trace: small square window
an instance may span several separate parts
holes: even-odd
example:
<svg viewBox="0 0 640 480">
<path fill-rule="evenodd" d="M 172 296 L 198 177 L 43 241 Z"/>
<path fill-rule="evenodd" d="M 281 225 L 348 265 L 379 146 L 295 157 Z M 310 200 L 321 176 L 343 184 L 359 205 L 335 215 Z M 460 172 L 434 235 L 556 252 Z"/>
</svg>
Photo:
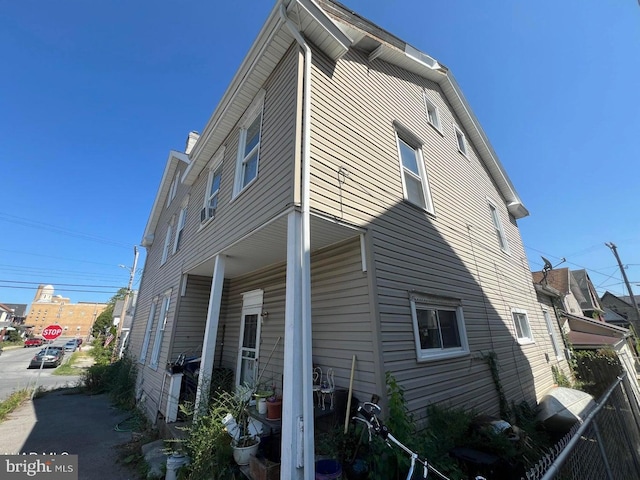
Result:
<svg viewBox="0 0 640 480">
<path fill-rule="evenodd" d="M 441 131 L 441 126 L 439 110 L 435 104 L 430 100 L 429 100 L 425 94 L 425 102 L 428 122 L 439 131 Z"/>
<path fill-rule="evenodd" d="M 533 343 L 533 340 L 527 314 L 526 311 L 518 309 L 512 309 L 512 316 L 515 324 L 516 332 L 517 339 L 519 343 Z"/>
<path fill-rule="evenodd" d="M 417 356 L 419 360 L 446 358 L 465 354 L 469 351 L 467 341 L 461 304 L 459 300 L 453 299 L 424 296 L 424 297 L 411 297 L 411 305 Z"/>
<path fill-rule="evenodd" d="M 456 137 L 458 149 L 463 155 L 467 156 L 467 148 L 466 139 L 464 134 L 460 129 L 456 127 L 455 129 L 456 133 Z"/>
</svg>

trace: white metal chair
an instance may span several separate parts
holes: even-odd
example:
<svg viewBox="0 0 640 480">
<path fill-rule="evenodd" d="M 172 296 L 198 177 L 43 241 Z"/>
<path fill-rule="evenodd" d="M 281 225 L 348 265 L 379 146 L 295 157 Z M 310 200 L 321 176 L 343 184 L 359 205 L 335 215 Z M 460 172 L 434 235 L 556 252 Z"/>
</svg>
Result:
<svg viewBox="0 0 640 480">
<path fill-rule="evenodd" d="M 321 393 L 320 395 L 322 376 L 322 369 L 319 367 L 314 367 L 313 372 L 313 392 L 314 398 L 317 398 L 319 408 L 321 405 Z"/>
<path fill-rule="evenodd" d="M 321 382 L 320 391 L 321 396 L 322 400 L 322 409 L 325 410 L 326 409 L 325 400 L 328 395 L 331 401 L 330 408 L 332 411 L 334 407 L 334 393 L 335 389 L 334 372 L 333 368 L 328 368 L 326 375 L 325 380 Z"/>
</svg>

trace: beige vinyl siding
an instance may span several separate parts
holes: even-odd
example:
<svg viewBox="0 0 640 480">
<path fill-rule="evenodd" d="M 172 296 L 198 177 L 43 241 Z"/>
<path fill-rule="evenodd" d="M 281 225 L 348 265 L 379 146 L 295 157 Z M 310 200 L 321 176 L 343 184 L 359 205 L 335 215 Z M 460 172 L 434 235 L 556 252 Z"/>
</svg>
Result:
<svg viewBox="0 0 640 480">
<path fill-rule="evenodd" d="M 172 336 L 170 359 L 175 360 L 179 354 L 184 354 L 188 357 L 197 357 L 201 355 L 207 317 L 212 277 L 188 275 L 185 295 L 181 297 L 177 320 Z"/>
<path fill-rule="evenodd" d="M 186 271 L 276 216 L 292 204 L 294 199 L 295 143 L 295 130 L 297 118 L 297 69 L 298 55 L 296 49 L 291 49 L 264 86 L 265 94 L 257 180 L 232 199 L 238 149 L 239 128 L 235 128 L 224 144 L 225 148 L 218 205 L 214 219 L 201 225 L 200 216 L 208 180 L 209 165 L 200 174 L 192 188 L 189 203 L 189 216 L 184 234 L 183 246 L 177 256 Z"/>
<path fill-rule="evenodd" d="M 313 361 L 325 371 L 330 367 L 334 369 L 336 388 L 348 388 L 352 356 L 357 354 L 357 369 L 354 381 L 355 395 L 362 399 L 367 399 L 380 388 L 376 380 L 374 367 L 372 331 L 368 279 L 361 267 L 360 242 L 358 237 L 313 254 L 311 267 L 312 287 Z M 269 313 L 262 325 L 260 352 L 259 373 L 266 369 L 262 377 L 263 382 L 273 381 L 281 393 L 283 365 L 285 300 L 285 265 L 280 265 L 229 281 L 224 311 L 225 337 L 222 366 L 236 370 L 242 300 L 242 293 L 257 289 L 264 290 L 263 310 Z M 277 344 L 268 367 L 267 360 L 277 342 Z M 218 360 L 219 351 L 215 354 Z"/>
<path fill-rule="evenodd" d="M 525 345 L 517 344 L 511 308 L 526 309 L 534 340 L 546 335 L 546 326 L 537 302 L 517 225 L 509 216 L 504 200 L 467 137 L 467 157 L 458 152 L 454 128 L 462 128 L 437 84 L 380 61 L 369 62 L 365 55 L 351 51 L 334 64 L 315 51 L 312 90 L 312 170 L 311 203 L 313 208 L 371 230 L 377 281 L 382 354 L 385 367 L 402 380 L 410 408 L 417 412 L 428 402 L 444 400 L 461 405 L 480 405 L 497 414 L 497 397 L 494 384 L 482 354 L 492 350 L 498 354 L 501 381 L 510 401 L 536 400 L 546 388 L 550 367 L 544 356 L 545 349 L 536 343 Z M 410 290 L 461 299 L 471 355 L 457 359 L 417 363 L 409 301 Z M 422 150 L 436 215 L 431 215 L 404 201 L 393 122 L 398 122 L 423 142 Z M 509 255 L 500 250 L 487 200 L 495 202 L 509 246 Z M 423 97 L 425 90 L 440 112 L 442 135 L 428 124 Z M 340 169 L 348 172 L 341 182 Z"/>
</svg>

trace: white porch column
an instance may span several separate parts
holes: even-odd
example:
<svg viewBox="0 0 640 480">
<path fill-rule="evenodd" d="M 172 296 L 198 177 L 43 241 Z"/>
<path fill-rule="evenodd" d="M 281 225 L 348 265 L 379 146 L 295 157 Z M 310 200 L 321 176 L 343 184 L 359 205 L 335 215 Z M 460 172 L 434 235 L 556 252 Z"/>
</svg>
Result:
<svg viewBox="0 0 640 480">
<path fill-rule="evenodd" d="M 225 270 L 225 255 L 218 255 L 215 259 L 211 289 L 204 337 L 201 358 L 200 368 L 196 395 L 194 419 L 207 408 L 210 384 L 212 373 L 219 321 L 220 309 Z"/>
<path fill-rule="evenodd" d="M 285 310 L 283 404 L 281 458 L 281 479 L 293 480 L 310 479 L 315 478 L 315 467 L 313 459 L 313 402 L 305 402 L 307 396 L 311 396 L 311 384 L 308 385 L 309 395 L 305 395 L 305 377 L 310 377 L 311 371 L 305 376 L 304 366 L 310 364 L 311 352 L 307 345 L 310 345 L 310 327 L 304 328 L 303 323 L 305 304 L 302 285 L 304 281 L 303 257 L 302 214 L 298 212 L 293 212 L 288 215 L 287 248 L 286 291 Z M 308 341 L 305 341 L 305 335 L 309 335 Z M 310 358 L 305 360 L 306 355 Z"/>
</svg>

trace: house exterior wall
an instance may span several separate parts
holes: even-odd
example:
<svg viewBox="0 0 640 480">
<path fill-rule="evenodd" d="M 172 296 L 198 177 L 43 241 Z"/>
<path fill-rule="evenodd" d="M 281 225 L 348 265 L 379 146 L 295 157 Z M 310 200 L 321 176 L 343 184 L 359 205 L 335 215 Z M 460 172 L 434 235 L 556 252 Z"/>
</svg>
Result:
<svg viewBox="0 0 640 480">
<path fill-rule="evenodd" d="M 370 62 L 365 54 L 352 50 L 335 63 L 315 51 L 312 90 L 312 170 L 311 203 L 313 208 L 367 229 L 372 242 L 379 314 L 380 348 L 385 370 L 391 371 L 405 388 L 409 408 L 418 413 L 426 403 L 444 401 L 454 404 L 497 408 L 497 395 L 484 354 L 493 351 L 498 355 L 501 382 L 509 401 L 536 401 L 550 386 L 550 367 L 545 357 L 547 331 L 531 280 L 528 264 L 515 220 L 509 216 L 505 202 L 484 167 L 467 135 L 468 155 L 458 152 L 455 133 L 460 124 L 437 84 L 379 60 Z M 409 300 L 409 293 L 415 291 L 462 300 L 471 354 L 456 359 L 417 362 Z M 420 140 L 434 207 L 434 215 L 404 201 L 394 122 L 398 122 Z M 535 342 L 521 346 L 516 340 L 511 308 L 526 310 Z M 488 199 L 496 206 L 508 243 L 508 254 L 500 250 L 489 210 Z M 423 96 L 425 92 L 440 111 L 442 133 L 428 123 Z"/>
<path fill-rule="evenodd" d="M 606 292 L 601 299 L 601 304 L 606 307 L 610 309 L 616 313 L 624 317 L 631 322 L 636 322 L 640 319 L 638 317 L 638 313 L 635 309 L 631 304 L 626 302 L 614 295 L 608 292 Z"/>
</svg>

